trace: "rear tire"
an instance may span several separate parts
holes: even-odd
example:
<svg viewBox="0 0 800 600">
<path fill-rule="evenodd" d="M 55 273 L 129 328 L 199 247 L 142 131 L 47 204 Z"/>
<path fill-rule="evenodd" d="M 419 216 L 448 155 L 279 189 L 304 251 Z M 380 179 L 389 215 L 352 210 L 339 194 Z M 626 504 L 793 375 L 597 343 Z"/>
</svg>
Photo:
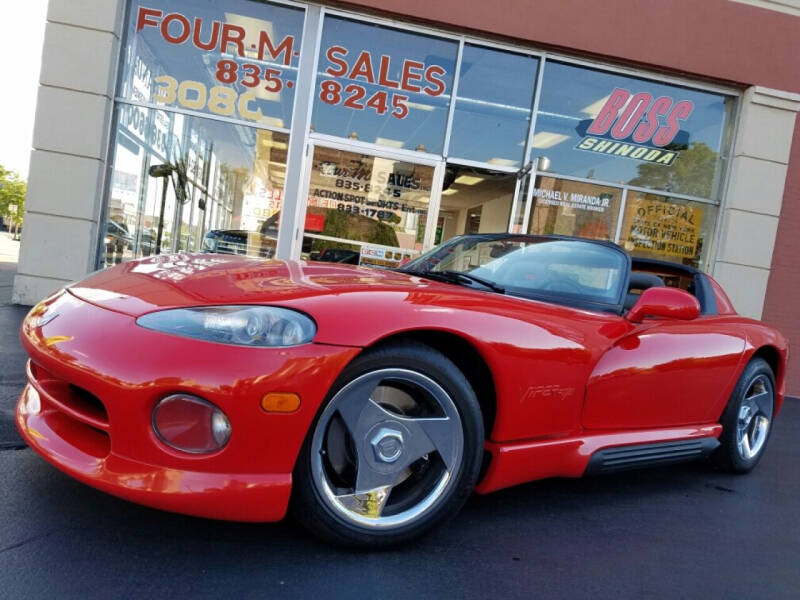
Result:
<svg viewBox="0 0 800 600">
<path fill-rule="evenodd" d="M 761 458 L 765 449 L 771 432 L 775 398 L 775 379 L 771 368 L 767 362 L 760 358 L 754 358 L 745 368 L 735 387 L 720 421 L 723 430 L 719 439 L 720 445 L 712 456 L 712 460 L 720 469 L 733 473 L 746 473 L 752 470 Z"/>
<path fill-rule="evenodd" d="M 421 343 L 407 341 L 389 344 L 366 351 L 349 365 L 338 378 L 309 431 L 294 471 L 292 510 L 297 519 L 314 534 L 336 545 L 376 549 L 405 542 L 426 532 L 455 515 L 465 502 L 477 481 L 483 454 L 484 431 L 481 413 L 475 393 L 461 371 L 444 355 Z"/>
</svg>

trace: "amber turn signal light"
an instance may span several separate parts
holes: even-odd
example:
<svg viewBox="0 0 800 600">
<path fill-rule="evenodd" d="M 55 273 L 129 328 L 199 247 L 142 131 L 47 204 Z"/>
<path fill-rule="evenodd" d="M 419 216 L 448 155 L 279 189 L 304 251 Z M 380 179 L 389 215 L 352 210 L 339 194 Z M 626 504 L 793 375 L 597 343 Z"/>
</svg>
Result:
<svg viewBox="0 0 800 600">
<path fill-rule="evenodd" d="M 288 413 L 296 411 L 300 405 L 300 398 L 297 394 L 291 393 L 268 393 L 261 399 L 261 406 L 263 410 L 267 412 Z"/>
</svg>

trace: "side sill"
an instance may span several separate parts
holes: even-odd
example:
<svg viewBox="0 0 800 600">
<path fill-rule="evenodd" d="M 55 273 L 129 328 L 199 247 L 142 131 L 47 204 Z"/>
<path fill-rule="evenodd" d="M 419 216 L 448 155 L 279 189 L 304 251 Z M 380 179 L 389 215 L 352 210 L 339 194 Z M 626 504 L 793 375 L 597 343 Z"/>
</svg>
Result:
<svg viewBox="0 0 800 600">
<path fill-rule="evenodd" d="M 585 475 L 596 475 L 624 471 L 634 469 L 671 464 L 698 459 L 709 455 L 721 444 L 715 437 L 699 438 L 698 439 L 607 448 L 600 450 L 593 454 L 586 468 Z"/>
<path fill-rule="evenodd" d="M 487 441 L 484 448 L 491 454 L 491 461 L 485 475 L 475 489 L 477 493 L 483 494 L 526 482 L 552 477 L 580 477 L 585 474 L 593 455 L 607 449 L 620 449 L 689 441 L 702 441 L 708 439 L 716 441 L 723 429 L 719 423 L 645 430 L 602 431 L 584 432 L 580 435 L 566 438 L 522 442 L 504 443 Z"/>
</svg>

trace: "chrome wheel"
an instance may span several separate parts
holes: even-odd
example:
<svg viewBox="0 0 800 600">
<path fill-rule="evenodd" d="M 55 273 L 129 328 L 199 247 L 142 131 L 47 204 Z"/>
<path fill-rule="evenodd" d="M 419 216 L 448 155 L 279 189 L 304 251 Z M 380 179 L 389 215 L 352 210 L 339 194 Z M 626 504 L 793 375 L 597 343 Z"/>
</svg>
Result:
<svg viewBox="0 0 800 600">
<path fill-rule="evenodd" d="M 453 400 L 444 388 L 431 378 L 416 371 L 396 368 L 386 368 L 369 372 L 346 384 L 332 399 L 321 415 L 311 442 L 311 468 L 312 482 L 323 502 L 339 517 L 349 523 L 375 529 L 388 529 L 409 523 L 429 512 L 446 498 L 463 462 L 464 434 L 459 413 Z"/>
<path fill-rule="evenodd" d="M 766 376 L 759 374 L 751 383 L 744 396 L 739 409 L 736 430 L 736 441 L 739 454 L 742 459 L 749 461 L 755 458 L 763 448 L 768 435 L 773 409 L 773 395 L 772 384 Z"/>
</svg>

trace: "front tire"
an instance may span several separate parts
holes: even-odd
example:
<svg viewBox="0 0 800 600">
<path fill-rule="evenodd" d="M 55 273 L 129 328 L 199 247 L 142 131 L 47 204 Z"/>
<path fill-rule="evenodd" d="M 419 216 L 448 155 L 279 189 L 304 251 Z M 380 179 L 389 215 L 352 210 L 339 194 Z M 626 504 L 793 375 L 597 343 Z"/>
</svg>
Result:
<svg viewBox="0 0 800 600">
<path fill-rule="evenodd" d="M 775 379 L 772 370 L 767 362 L 760 358 L 754 358 L 745 368 L 731 396 L 721 419 L 723 431 L 720 437 L 720 446 L 715 452 L 712 458 L 716 465 L 726 471 L 733 473 L 747 473 L 753 469 L 762 456 L 771 432 L 775 398 Z"/>
<path fill-rule="evenodd" d="M 308 434 L 296 465 L 292 506 L 295 517 L 313 533 L 332 543 L 354 547 L 380 548 L 403 542 L 422 534 L 456 514 L 466 501 L 478 478 L 483 452 L 484 430 L 479 405 L 473 389 L 461 371 L 442 354 L 423 344 L 407 341 L 367 350 L 347 367 L 338 379 Z"/>
</svg>

